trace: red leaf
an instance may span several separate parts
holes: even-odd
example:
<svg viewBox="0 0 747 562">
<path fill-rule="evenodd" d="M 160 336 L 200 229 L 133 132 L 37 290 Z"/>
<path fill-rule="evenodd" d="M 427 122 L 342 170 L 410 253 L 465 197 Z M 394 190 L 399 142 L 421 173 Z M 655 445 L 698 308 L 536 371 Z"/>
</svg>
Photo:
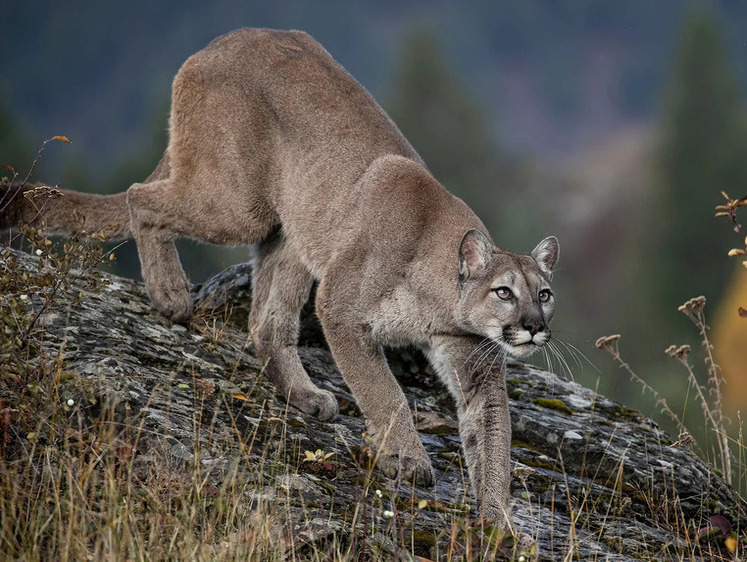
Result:
<svg viewBox="0 0 747 562">
<path fill-rule="evenodd" d="M 718 529 L 722 532 L 723 536 L 727 536 L 731 534 L 732 530 L 732 526 L 728 520 L 724 516 L 720 515 L 709 516 L 709 521 L 711 526 Z"/>
<path fill-rule="evenodd" d="M 117 458 L 121 461 L 126 461 L 130 459 L 134 454 L 136 450 L 132 445 L 127 444 L 121 445 L 116 447 L 115 452 Z"/>
</svg>

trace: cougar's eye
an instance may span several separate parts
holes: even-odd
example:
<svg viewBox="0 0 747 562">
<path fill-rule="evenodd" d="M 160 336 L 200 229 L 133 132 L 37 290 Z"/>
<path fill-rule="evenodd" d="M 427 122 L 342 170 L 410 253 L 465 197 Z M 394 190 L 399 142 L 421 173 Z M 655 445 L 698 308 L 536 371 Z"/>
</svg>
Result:
<svg viewBox="0 0 747 562">
<path fill-rule="evenodd" d="M 549 301 L 552 296 L 552 292 L 548 289 L 544 289 L 539 292 L 539 298 L 540 302 L 545 303 Z"/>
<path fill-rule="evenodd" d="M 501 287 L 494 289 L 494 291 L 500 299 L 504 300 L 508 300 L 512 298 L 513 294 L 511 290 L 507 287 Z"/>
</svg>

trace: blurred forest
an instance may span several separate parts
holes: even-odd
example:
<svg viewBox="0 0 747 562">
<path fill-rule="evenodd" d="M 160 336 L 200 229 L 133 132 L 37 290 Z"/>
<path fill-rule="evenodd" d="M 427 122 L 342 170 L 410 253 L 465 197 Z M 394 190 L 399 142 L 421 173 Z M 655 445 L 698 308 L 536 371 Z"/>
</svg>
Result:
<svg viewBox="0 0 747 562">
<path fill-rule="evenodd" d="M 26 171 L 42 139 L 58 134 L 72 138 L 73 145 L 50 145 L 39 168 L 39 178 L 62 187 L 104 193 L 121 191 L 150 174 L 165 147 L 170 81 L 184 59 L 218 35 L 240 26 L 304 29 L 313 35 L 384 105 L 440 181 L 474 208 L 491 230 L 498 246 L 526 253 L 543 237 L 554 233 L 561 241 L 561 261 L 555 277 L 558 306 L 554 334 L 588 357 L 588 362 L 568 347 L 565 356 L 575 379 L 651 414 L 654 402 L 592 345 L 597 336 L 620 332 L 623 356 L 695 426 L 702 425 L 702 413 L 693 401 L 685 372 L 662 352 L 670 343 L 698 345 L 698 336 L 676 307 L 697 294 L 708 297 L 707 314 L 716 334 L 718 358 L 724 365 L 730 407 L 747 406 L 747 321 L 737 318 L 737 302 L 747 307 L 747 272 L 725 254 L 740 242 L 727 221 L 712 218 L 723 189 L 736 198 L 747 194 L 747 124 L 745 106 L 747 3 L 630 0 L 625 2 L 510 0 L 392 2 L 280 1 L 264 3 L 237 0 L 109 3 L 76 0 L 65 2 L 16 2 L 0 10 L 0 161 Z M 184 242 L 180 251 L 193 283 L 246 256 L 246 249 L 224 249 Z M 118 250 L 117 272 L 138 277 L 135 247 L 131 242 Z"/>
</svg>

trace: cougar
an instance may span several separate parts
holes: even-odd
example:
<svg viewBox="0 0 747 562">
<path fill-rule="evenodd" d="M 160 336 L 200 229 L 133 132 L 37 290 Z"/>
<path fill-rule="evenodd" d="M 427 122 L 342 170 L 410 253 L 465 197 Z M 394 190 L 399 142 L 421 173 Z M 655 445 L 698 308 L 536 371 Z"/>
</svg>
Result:
<svg viewBox="0 0 747 562">
<path fill-rule="evenodd" d="M 435 476 L 402 391 L 389 368 L 381 347 L 411 345 L 421 349 L 456 401 L 460 434 L 472 485 L 480 501 L 482 516 L 499 518 L 508 524 L 511 426 L 503 371 L 507 355 L 524 358 L 548 342 L 555 303 L 549 280 L 560 251 L 556 237 L 544 238 L 528 256 L 497 249 L 480 219 L 463 201 L 449 193 L 431 174 L 422 160 L 377 102 L 322 46 L 304 32 L 241 29 L 216 39 L 185 62 L 173 81 L 169 144 L 160 162 L 145 182 L 132 185 L 126 192 L 102 197 L 65 190 L 40 213 L 32 198 L 19 193 L 3 193 L 5 207 L 0 226 L 34 221 L 50 232 L 96 231 L 113 224 L 112 238 L 135 237 L 146 287 L 156 309 L 175 322 L 184 323 L 193 313 L 188 284 L 172 240 L 180 236 L 216 244 L 254 245 L 255 255 L 250 330 L 254 346 L 279 394 L 301 411 L 330 421 L 338 412 L 335 396 L 315 386 L 301 364 L 297 350 L 300 311 L 317 279 L 316 311 L 334 359 L 364 415 L 378 455 L 378 468 L 389 476 L 431 485 Z"/>
</svg>

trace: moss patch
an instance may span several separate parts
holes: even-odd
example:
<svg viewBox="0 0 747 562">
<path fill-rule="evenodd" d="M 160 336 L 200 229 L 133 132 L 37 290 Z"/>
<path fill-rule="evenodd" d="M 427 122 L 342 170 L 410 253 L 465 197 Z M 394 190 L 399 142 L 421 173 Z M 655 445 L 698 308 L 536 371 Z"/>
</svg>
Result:
<svg viewBox="0 0 747 562">
<path fill-rule="evenodd" d="M 423 530 L 417 530 L 409 537 L 412 545 L 414 554 L 418 556 L 430 557 L 432 554 L 432 550 L 436 543 L 436 536 L 431 532 Z"/>
<path fill-rule="evenodd" d="M 522 448 L 533 451 L 539 451 L 537 448 L 523 441 L 515 439 L 514 438 L 511 442 L 511 447 Z"/>
<path fill-rule="evenodd" d="M 608 410 L 611 417 L 618 418 L 622 418 L 622 419 L 635 422 L 640 420 L 642 417 L 641 413 L 637 410 L 621 406 L 614 406 Z"/>
<path fill-rule="evenodd" d="M 559 399 L 539 398 L 533 401 L 540 406 L 546 408 L 551 409 L 563 413 L 567 415 L 572 415 L 576 412 L 573 410 L 563 402 Z"/>
<path fill-rule="evenodd" d="M 557 466 L 555 462 L 550 460 L 543 460 L 539 458 L 532 458 L 521 461 L 526 465 L 537 468 L 541 468 L 552 471 L 556 471 Z"/>
</svg>

